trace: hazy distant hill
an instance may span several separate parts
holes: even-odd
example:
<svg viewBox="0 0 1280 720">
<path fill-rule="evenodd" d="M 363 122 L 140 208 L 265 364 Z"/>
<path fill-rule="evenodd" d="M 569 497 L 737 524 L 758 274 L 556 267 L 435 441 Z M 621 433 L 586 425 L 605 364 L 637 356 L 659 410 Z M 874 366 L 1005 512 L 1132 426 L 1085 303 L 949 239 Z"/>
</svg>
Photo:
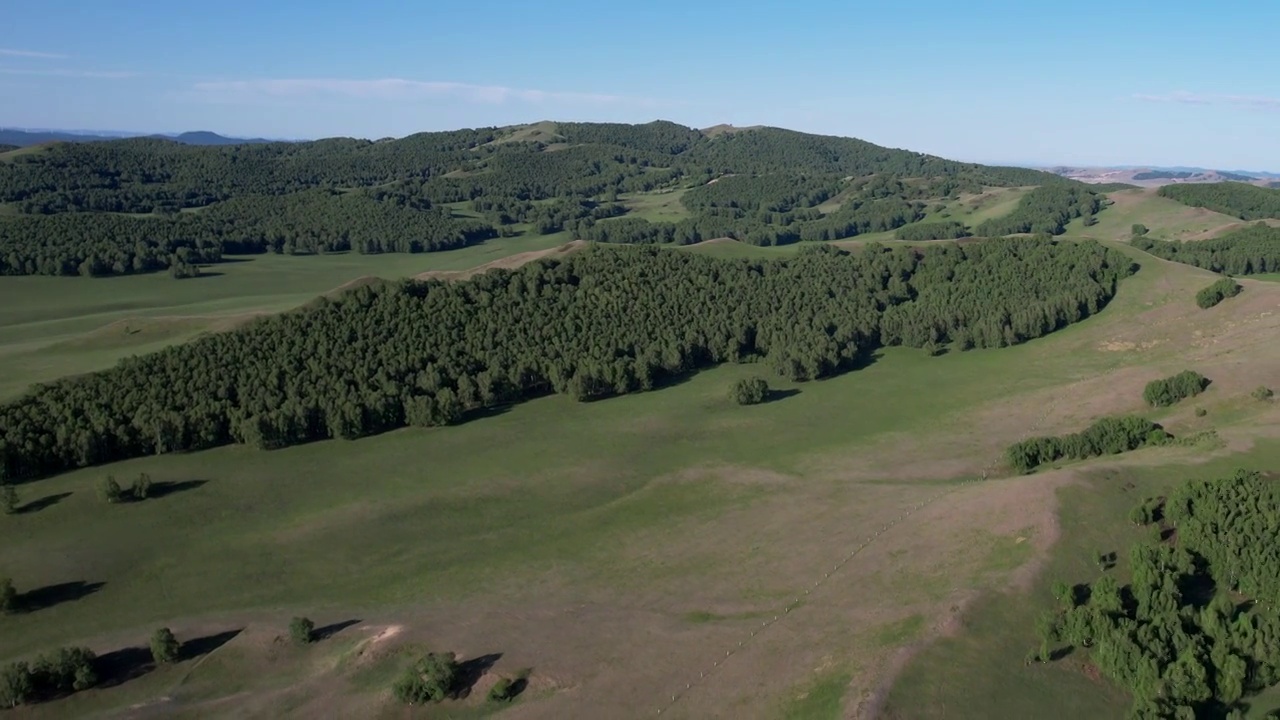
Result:
<svg viewBox="0 0 1280 720">
<path fill-rule="evenodd" d="M 116 140 L 132 137 L 148 137 L 169 139 L 181 143 L 191 145 L 227 145 L 252 143 L 259 144 L 273 141 L 260 138 L 245 139 L 225 137 L 209 131 L 200 131 L 186 132 L 176 135 L 133 133 L 110 133 L 76 132 L 49 130 L 29 130 L 0 128 L 0 146 L 26 147 L 51 142 L 92 142 Z"/>
<path fill-rule="evenodd" d="M 1274 177 L 1271 173 L 1216 170 L 1211 169 L 1188 167 L 1062 167 L 1049 168 L 1050 172 L 1086 183 L 1126 183 L 1150 187 L 1179 183 L 1213 183 L 1226 181 L 1265 184 L 1265 178 Z"/>
</svg>

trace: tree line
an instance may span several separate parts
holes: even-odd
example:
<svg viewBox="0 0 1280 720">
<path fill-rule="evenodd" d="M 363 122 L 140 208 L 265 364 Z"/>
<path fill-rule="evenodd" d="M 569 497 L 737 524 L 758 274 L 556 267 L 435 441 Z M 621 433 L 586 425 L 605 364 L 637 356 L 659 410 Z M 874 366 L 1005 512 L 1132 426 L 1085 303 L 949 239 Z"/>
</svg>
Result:
<svg viewBox="0 0 1280 720">
<path fill-rule="evenodd" d="M 240 328 L 123 361 L 108 370 L 40 385 L 0 408 L 0 468 L 5 478 L 30 478 L 139 455 L 206 448 L 236 442 L 270 449 L 326 438 L 355 438 L 401 427 L 453 424 L 478 411 L 554 392 L 588 400 L 655 388 L 671 377 L 717 363 L 759 361 L 792 380 L 807 380 L 846 371 L 878 346 L 955 343 L 957 347 L 1004 347 L 1049 333 L 1105 307 L 1133 263 L 1096 243 L 1063 243 L 1033 239 L 1002 239 L 960 246 L 949 242 L 919 250 L 873 245 L 850 254 L 818 245 L 789 260 L 728 260 L 658 248 L 594 246 L 560 260 L 537 261 L 517 270 L 494 270 L 464 282 L 410 281 L 367 286 Z"/>
<path fill-rule="evenodd" d="M 1280 531 L 1280 500 L 1275 483 L 1263 479 L 1257 472 L 1239 471 L 1227 477 L 1181 484 L 1164 502 L 1149 499 L 1132 517 L 1140 523 L 1155 523 L 1154 539 L 1134 545 L 1129 554 L 1131 581 L 1123 586 L 1112 573 L 1077 587 L 1058 584 L 1060 606 L 1042 617 L 1037 626 L 1043 643 L 1036 657 L 1043 661 L 1050 659 L 1049 645 L 1063 643 L 1084 652 L 1101 672 L 1133 695 L 1131 717 L 1178 719 L 1208 717 L 1243 718 L 1244 699 L 1280 683 L 1280 578 L 1275 571 L 1280 554 L 1273 540 Z"/>
<path fill-rule="evenodd" d="M 1149 445 L 1164 444 L 1170 436 L 1159 425 L 1139 416 L 1128 415 L 1116 417 L 1104 417 L 1080 432 L 1062 436 L 1046 436 L 1031 438 L 1012 445 L 1006 450 L 1006 459 L 1015 470 L 1025 473 L 1038 467 L 1062 459 L 1078 460 L 1130 451 Z"/>
<path fill-rule="evenodd" d="M 485 222 L 456 216 L 449 208 L 416 208 L 372 193 L 314 190 L 277 197 L 244 195 L 195 212 L 185 212 L 167 217 L 80 213 L 0 218 L 0 275 L 74 275 L 95 276 L 140 273 L 219 262 L 224 254 L 263 253 L 308 254 L 350 250 L 363 253 L 436 251 L 464 247 L 500 235 L 497 229 Z"/>
<path fill-rule="evenodd" d="M 1257 223 L 1212 239 L 1182 242 L 1159 240 L 1145 235 L 1132 238 L 1130 243 L 1135 247 L 1161 258 L 1231 275 L 1247 275 L 1280 271 L 1280 228 L 1271 227 L 1263 223 Z"/>
<path fill-rule="evenodd" d="M 1201 207 L 1249 221 L 1268 218 L 1280 218 L 1280 191 L 1240 182 L 1222 182 L 1218 183 L 1193 183 L 1166 185 L 1157 190 L 1159 195 L 1193 207 Z"/>
</svg>

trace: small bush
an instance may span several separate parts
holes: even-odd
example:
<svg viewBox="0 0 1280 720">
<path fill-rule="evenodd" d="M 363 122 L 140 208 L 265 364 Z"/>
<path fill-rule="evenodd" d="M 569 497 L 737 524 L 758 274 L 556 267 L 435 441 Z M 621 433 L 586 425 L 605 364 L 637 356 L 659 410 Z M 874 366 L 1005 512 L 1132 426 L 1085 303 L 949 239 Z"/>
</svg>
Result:
<svg viewBox="0 0 1280 720">
<path fill-rule="evenodd" d="M 124 494 L 119 483 L 115 480 L 114 476 L 109 475 L 101 480 L 98 485 L 98 494 L 105 502 L 114 504 L 123 501 Z"/>
<path fill-rule="evenodd" d="M 1144 224 L 1135 224 L 1131 226 L 1131 237 L 1139 237 L 1144 236 L 1150 231 Z"/>
<path fill-rule="evenodd" d="M 7 578 L 0 578 L 0 614 L 11 614 L 17 611 L 18 607 L 18 596 L 11 579 Z"/>
<path fill-rule="evenodd" d="M 1176 375 L 1151 382 L 1145 387 L 1143 397 L 1148 404 L 1155 407 L 1165 407 L 1170 406 L 1184 399 L 1198 395 L 1210 384 L 1209 380 L 1202 375 L 1193 371 L 1187 370 Z"/>
<path fill-rule="evenodd" d="M 158 664 L 169 664 L 179 659 L 181 645 L 169 628 L 164 627 L 156 630 L 153 634 L 150 641 L 150 648 L 153 659 Z"/>
<path fill-rule="evenodd" d="M 767 383 L 764 379 L 757 377 L 736 380 L 731 389 L 731 397 L 738 405 L 750 405 L 762 403 L 767 399 L 769 389 Z"/>
<path fill-rule="evenodd" d="M 1268 387 L 1264 386 L 1260 386 L 1251 393 L 1251 396 L 1255 399 L 1261 401 L 1267 401 L 1272 399 L 1275 393 Z"/>
<path fill-rule="evenodd" d="M 1140 504 L 1132 509 L 1130 513 L 1130 519 L 1135 525 L 1145 526 L 1163 519 L 1164 499 L 1158 498 L 1147 498 Z"/>
<path fill-rule="evenodd" d="M 1202 407 L 1197 407 L 1194 412 L 1196 417 L 1205 417 L 1207 414 L 1207 410 Z"/>
<path fill-rule="evenodd" d="M 314 641 L 314 630 L 315 626 L 313 621 L 305 617 L 294 617 L 291 621 L 289 627 L 289 633 L 293 642 L 300 645 L 308 644 Z"/>
<path fill-rule="evenodd" d="M 488 693 L 488 700 L 492 702 L 505 702 L 511 699 L 512 683 L 509 679 L 504 678 L 497 681 Z"/>
<path fill-rule="evenodd" d="M 146 500 L 150 493 L 152 486 L 152 482 L 150 476 L 146 473 L 141 473 L 131 486 L 129 492 L 131 499 L 138 501 Z"/>
<path fill-rule="evenodd" d="M 11 484 L 6 483 L 0 486 L 0 510 L 3 510 L 4 514 L 16 514 L 19 503 L 19 498 L 15 487 Z"/>
<path fill-rule="evenodd" d="M 454 652 L 440 654 L 429 653 L 407 668 L 393 688 L 395 697 L 402 702 L 411 705 L 442 701 L 453 692 L 457 679 L 458 666 Z"/>
<path fill-rule="evenodd" d="M 1222 278 L 1199 291 L 1196 296 L 1197 305 L 1204 310 L 1215 306 L 1226 299 L 1238 295 L 1243 289 L 1241 285 L 1232 278 Z"/>
</svg>

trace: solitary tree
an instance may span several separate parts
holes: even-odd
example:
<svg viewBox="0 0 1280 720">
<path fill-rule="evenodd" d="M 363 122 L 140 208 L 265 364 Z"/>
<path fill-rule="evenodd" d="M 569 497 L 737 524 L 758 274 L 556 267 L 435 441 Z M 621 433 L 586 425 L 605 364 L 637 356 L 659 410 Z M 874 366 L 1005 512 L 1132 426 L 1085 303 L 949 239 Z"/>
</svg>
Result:
<svg viewBox="0 0 1280 720">
<path fill-rule="evenodd" d="M 105 501 L 109 503 L 119 503 L 123 498 L 123 492 L 119 484 L 112 475 L 109 475 L 99 483 L 98 489 L 100 497 Z"/>
<path fill-rule="evenodd" d="M 758 377 L 751 377 L 736 381 L 731 388 L 731 398 L 740 405 L 750 405 L 762 403 L 767 397 L 769 389 L 766 381 Z"/>
<path fill-rule="evenodd" d="M 488 695 L 488 699 L 492 702 L 504 702 L 511 699 L 512 685 L 512 681 L 506 678 L 502 678 L 492 686 Z"/>
<path fill-rule="evenodd" d="M 130 494 L 133 500 L 146 500 L 152 487 L 152 482 L 150 476 L 146 473 L 140 473 L 137 479 L 135 480 L 130 489 Z"/>
<path fill-rule="evenodd" d="M 305 617 L 294 617 L 290 623 L 289 630 L 291 639 L 296 643 L 301 645 L 313 642 L 314 638 L 314 630 L 315 626 L 313 621 Z"/>
<path fill-rule="evenodd" d="M 150 641 L 150 648 L 153 659 L 158 664 L 166 664 L 174 662 L 180 657 L 180 643 L 168 627 L 163 627 L 156 630 L 153 634 Z"/>
<path fill-rule="evenodd" d="M 0 668 L 0 706 L 14 708 L 24 703 L 32 696 L 34 689 L 32 674 L 31 670 L 27 663 L 20 661 L 7 664 Z"/>
<path fill-rule="evenodd" d="M 454 652 L 438 654 L 430 652 L 406 670 L 393 688 L 395 696 L 402 702 L 409 704 L 423 704 L 427 702 L 441 702 L 452 691 L 457 680 L 458 666 Z"/>
</svg>

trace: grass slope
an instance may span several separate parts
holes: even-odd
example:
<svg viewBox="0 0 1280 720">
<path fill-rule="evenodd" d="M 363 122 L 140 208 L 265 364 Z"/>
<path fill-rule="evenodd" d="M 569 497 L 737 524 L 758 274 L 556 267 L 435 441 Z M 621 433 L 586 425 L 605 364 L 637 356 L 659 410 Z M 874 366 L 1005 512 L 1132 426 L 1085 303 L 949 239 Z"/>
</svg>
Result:
<svg viewBox="0 0 1280 720">
<path fill-rule="evenodd" d="M 1087 473 L 1084 480 L 1060 490 L 1061 522 L 1065 532 L 1033 591 L 996 594 L 981 602 L 967 617 L 961 634 L 945 639 L 920 655 L 906 670 L 889 697 L 887 717 L 940 718 L 1036 717 L 1040 718 L 1125 717 L 1131 701 L 1127 695 L 1096 674 L 1080 652 L 1048 664 L 1023 664 L 1026 653 L 1039 644 L 1035 632 L 1036 616 L 1055 605 L 1049 589 L 1052 581 L 1091 582 L 1099 576 L 1099 568 L 1092 560 L 1098 552 L 1118 552 L 1119 564 L 1113 572 L 1122 584 L 1127 580 L 1127 548 L 1150 535 L 1150 529 L 1132 525 L 1127 513 L 1144 498 L 1165 494 L 1187 479 L 1223 476 L 1240 467 L 1270 471 L 1280 465 L 1280 441 L 1266 441 L 1247 454 L 1233 455 L 1190 467 L 1180 464 L 1141 468 L 1121 468 Z M 1248 717 L 1259 718 L 1280 707 L 1280 692 L 1260 697 Z"/>
<path fill-rule="evenodd" d="M 1145 266 L 1098 317 L 1017 348 L 943 355 L 889 348 L 865 369 L 800 387 L 772 381 L 785 397 L 750 409 L 729 403 L 728 385 L 763 369 L 749 365 L 720 367 L 661 390 L 588 404 L 550 396 L 459 427 L 399 431 L 353 442 L 329 441 L 267 453 L 238 447 L 129 461 L 23 485 L 22 500 L 40 508 L 0 521 L 0 569 L 23 589 L 62 586 L 45 609 L 0 620 L 0 661 L 75 641 L 105 652 L 144 642 L 155 625 L 168 624 L 184 639 L 245 630 L 206 658 L 37 708 L 34 717 L 141 712 L 156 717 L 399 717 L 382 690 L 413 647 L 502 656 L 488 676 L 534 666 L 530 688 L 510 717 L 650 716 L 679 690 L 669 717 L 830 717 L 847 715 L 892 672 L 895 651 L 940 633 L 973 598 L 1007 587 L 1049 549 L 1060 528 L 1092 516 L 1088 503 L 1072 511 L 1074 486 L 1063 491 L 1064 523 L 1053 522 L 1054 492 L 1079 472 L 1117 461 L 1105 458 L 1059 472 L 974 483 L 1023 434 L 1071 431 L 1104 414 L 1141 410 L 1142 384 L 1190 366 L 1216 380 L 1193 405 L 1209 408 L 1208 418 L 1194 419 L 1191 404 L 1158 416 L 1177 434 L 1208 426 L 1221 428 L 1227 448 L 1152 449 L 1119 459 L 1120 463 L 1187 462 L 1248 444 L 1265 419 L 1246 395 L 1261 382 L 1280 386 L 1275 284 L 1253 283 L 1233 302 L 1202 312 L 1192 298 L 1211 275 L 1122 247 Z M 137 335 L 158 346 L 199 330 L 180 326 L 107 340 L 91 331 L 121 318 L 294 306 L 309 287 L 360 274 L 409 274 L 432 268 L 401 263 L 461 258 L 442 255 L 257 259 L 203 280 L 3 278 L 11 299 L 26 298 L 8 280 L 42 280 L 43 316 L 27 323 L 21 309 L 0 315 L 5 351 L 26 347 L 34 378 L 42 362 L 87 365 L 138 349 Z M 975 655 L 920 656 L 919 663 L 952 663 L 936 691 L 923 690 L 935 665 L 910 666 L 889 703 L 907 718 L 955 704 L 972 683 L 995 682 L 1023 669 L 1019 617 L 980 607 L 968 625 L 993 632 L 955 639 Z M 141 503 L 107 507 L 92 486 L 108 472 L 126 483 L 141 471 L 182 490 Z M 1105 713 L 1117 702 L 1088 684 L 1028 677 L 1044 703 Z M 275 642 L 291 615 L 302 613 L 323 623 L 360 619 L 326 644 L 297 653 Z M 761 257 L 795 251 L 721 242 L 696 245 L 686 251 Z M 986 704 L 991 716 L 1017 716 L 1034 695 L 1014 688 Z M 424 715 L 483 715 L 482 705 L 462 702 Z M 1006 671 L 979 682 L 962 674 L 980 669 Z M 1013 671 L 999 660 L 1017 648 Z"/>
</svg>

